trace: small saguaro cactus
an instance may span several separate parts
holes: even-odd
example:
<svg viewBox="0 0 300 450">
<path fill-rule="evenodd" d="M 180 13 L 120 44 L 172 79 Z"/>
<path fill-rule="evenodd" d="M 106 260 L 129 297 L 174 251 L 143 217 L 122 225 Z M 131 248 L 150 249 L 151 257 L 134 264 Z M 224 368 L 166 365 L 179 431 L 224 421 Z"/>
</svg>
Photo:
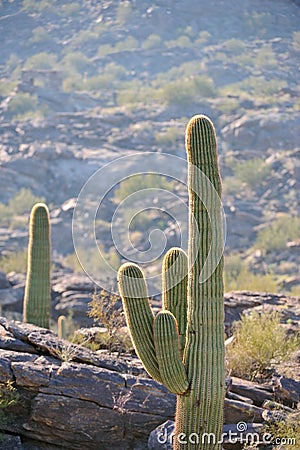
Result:
<svg viewBox="0 0 300 450">
<path fill-rule="evenodd" d="M 223 263 L 222 252 L 223 246 L 221 212 L 221 183 L 218 165 L 216 138 L 213 124 L 206 116 L 194 116 L 188 124 L 186 131 L 186 146 L 188 163 L 189 211 L 189 231 L 188 256 L 183 250 L 175 248 L 169 250 L 164 259 L 162 273 L 163 309 L 155 317 L 150 306 L 144 274 L 136 264 L 126 263 L 119 269 L 118 280 L 127 322 L 136 351 L 149 374 L 177 395 L 174 444 L 174 450 L 209 450 L 221 448 L 225 386 L 224 351 L 224 320 Z"/>
<path fill-rule="evenodd" d="M 50 328 L 50 313 L 51 299 L 50 276 L 51 263 L 50 258 L 50 224 L 48 208 L 44 203 L 38 203 L 33 206 L 30 217 L 27 271 L 23 309 L 23 321 L 45 328 Z"/>
<path fill-rule="evenodd" d="M 60 315 L 58 318 L 57 322 L 58 330 L 58 337 L 61 339 L 66 339 L 66 318 L 64 315 Z"/>
</svg>

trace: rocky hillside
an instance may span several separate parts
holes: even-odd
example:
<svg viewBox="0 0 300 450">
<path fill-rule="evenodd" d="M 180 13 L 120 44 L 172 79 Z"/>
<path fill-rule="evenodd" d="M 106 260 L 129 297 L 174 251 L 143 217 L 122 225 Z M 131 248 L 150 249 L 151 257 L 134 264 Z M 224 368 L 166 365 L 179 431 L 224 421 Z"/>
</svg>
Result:
<svg viewBox="0 0 300 450">
<path fill-rule="evenodd" d="M 226 289 L 279 290 L 297 295 L 300 291 L 299 257 L 300 231 L 298 190 L 300 177 L 299 148 L 300 113 L 299 109 L 300 5 L 298 1 L 281 0 L 245 1 L 241 5 L 231 0 L 205 2 L 201 0 L 155 1 L 59 1 L 11 0 L 0 4 L 0 31 L 2 38 L 0 61 L 0 171 L 0 264 L 5 272 L 24 271 L 28 213 L 32 204 L 39 199 L 47 201 L 51 208 L 53 257 L 55 262 L 79 271 L 72 239 L 72 217 L 76 199 L 85 183 L 94 172 L 121 157 L 146 152 L 165 153 L 185 159 L 184 130 L 188 119 L 197 112 L 209 115 L 216 124 L 224 189 L 223 203 L 227 221 L 226 270 Z M 95 205 L 97 239 L 106 260 L 115 268 L 124 258 L 125 244 L 116 251 L 110 228 L 116 208 L 123 197 L 148 186 L 134 179 L 129 186 L 120 182 L 125 174 L 121 163 L 117 177 L 104 169 L 100 174 L 109 188 L 99 210 L 97 195 L 88 201 Z M 180 244 L 180 230 L 185 230 L 184 220 L 179 216 L 179 229 L 166 208 L 166 213 L 155 209 L 141 213 L 139 219 L 130 221 L 130 239 L 137 249 L 145 251 L 153 224 L 167 235 L 167 246 Z M 186 185 L 162 183 L 161 187 L 175 193 L 177 201 L 187 203 Z M 87 270 L 95 264 L 95 248 L 86 248 L 81 260 Z M 84 222 L 78 224 L 80 232 L 85 233 Z"/>
</svg>

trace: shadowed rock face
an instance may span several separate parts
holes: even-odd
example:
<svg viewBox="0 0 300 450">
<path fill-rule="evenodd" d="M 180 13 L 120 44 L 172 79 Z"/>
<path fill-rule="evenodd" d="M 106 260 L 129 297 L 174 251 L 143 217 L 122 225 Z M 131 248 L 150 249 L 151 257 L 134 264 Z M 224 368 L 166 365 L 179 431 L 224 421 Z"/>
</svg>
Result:
<svg viewBox="0 0 300 450">
<path fill-rule="evenodd" d="M 20 396 L 18 403 L 9 409 L 5 430 L 19 434 L 24 438 L 28 438 L 66 448 L 79 449 L 85 448 L 94 449 L 129 449 L 146 440 L 151 430 L 164 421 L 174 415 L 175 399 L 164 387 L 146 377 L 137 358 L 116 358 L 98 354 L 58 339 L 54 333 L 30 325 L 7 321 L 1 318 L 0 356 L 0 382 L 14 381 Z"/>
<path fill-rule="evenodd" d="M 164 422 L 174 419 L 176 397 L 163 386 L 148 378 L 137 358 L 131 356 L 115 357 L 102 352 L 94 352 L 58 338 L 54 332 L 23 323 L 10 321 L 2 317 L 0 321 L 0 383 L 13 382 L 18 394 L 18 402 L 5 410 L 5 421 L 1 428 L 5 431 L 21 437 L 13 442 L 16 448 L 31 450 L 58 448 L 108 450 L 145 450 L 150 432 Z M 276 386 L 270 381 L 260 385 L 233 377 L 227 380 L 227 393 L 225 403 L 225 424 L 235 424 L 241 421 L 261 424 L 264 420 L 264 409 L 263 404 L 265 400 L 278 400 L 289 407 L 294 405 L 300 400 L 300 381 L 277 376 Z M 249 307 L 251 302 L 250 293 L 240 293 L 240 305 Z M 282 302 L 282 297 L 277 296 L 278 303 Z M 233 294 L 227 300 L 233 302 Z"/>
</svg>

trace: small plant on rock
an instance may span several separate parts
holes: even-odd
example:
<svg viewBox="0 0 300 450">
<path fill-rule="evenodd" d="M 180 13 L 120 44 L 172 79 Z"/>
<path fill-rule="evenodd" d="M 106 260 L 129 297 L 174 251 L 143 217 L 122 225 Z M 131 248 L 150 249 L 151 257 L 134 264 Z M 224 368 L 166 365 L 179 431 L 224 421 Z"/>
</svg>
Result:
<svg viewBox="0 0 300 450">
<path fill-rule="evenodd" d="M 89 312 L 89 316 L 94 318 L 95 321 L 104 328 L 104 332 L 97 335 L 95 339 L 95 343 L 98 344 L 98 348 L 102 348 L 107 349 L 111 352 L 115 352 L 122 353 L 127 351 L 132 348 L 131 341 L 126 326 L 126 322 L 124 314 L 122 310 L 122 304 L 119 297 L 104 290 L 99 293 L 95 292 L 89 305 L 91 308 Z"/>
</svg>

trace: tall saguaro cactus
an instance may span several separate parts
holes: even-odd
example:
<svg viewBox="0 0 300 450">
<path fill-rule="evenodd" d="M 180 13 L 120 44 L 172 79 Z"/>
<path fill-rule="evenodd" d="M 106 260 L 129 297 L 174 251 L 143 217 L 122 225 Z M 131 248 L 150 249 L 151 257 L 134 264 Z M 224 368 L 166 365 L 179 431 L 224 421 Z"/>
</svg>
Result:
<svg viewBox="0 0 300 450">
<path fill-rule="evenodd" d="M 221 183 L 218 165 L 216 138 L 213 124 L 206 116 L 194 116 L 188 124 L 186 132 L 186 147 L 189 167 L 188 172 L 189 200 L 189 233 L 188 256 L 180 249 L 174 248 L 169 251 L 164 258 L 162 274 L 163 298 L 163 309 L 154 317 L 148 298 L 146 282 L 142 271 L 136 264 L 125 263 L 119 270 L 118 280 L 128 325 L 136 351 L 149 374 L 158 381 L 163 383 L 173 392 L 177 394 L 174 446 L 174 450 L 205 450 L 220 449 L 222 432 L 225 389 L 224 350 L 224 324 L 223 273 L 221 218 Z"/>
<path fill-rule="evenodd" d="M 25 287 L 25 292 L 23 310 L 23 318 L 24 322 L 31 323 L 44 328 L 49 328 L 50 324 L 50 309 L 51 301 L 50 278 L 50 224 L 48 208 L 44 203 L 38 203 L 33 206 L 30 217 L 27 271 L 27 275 Z"/>
</svg>

